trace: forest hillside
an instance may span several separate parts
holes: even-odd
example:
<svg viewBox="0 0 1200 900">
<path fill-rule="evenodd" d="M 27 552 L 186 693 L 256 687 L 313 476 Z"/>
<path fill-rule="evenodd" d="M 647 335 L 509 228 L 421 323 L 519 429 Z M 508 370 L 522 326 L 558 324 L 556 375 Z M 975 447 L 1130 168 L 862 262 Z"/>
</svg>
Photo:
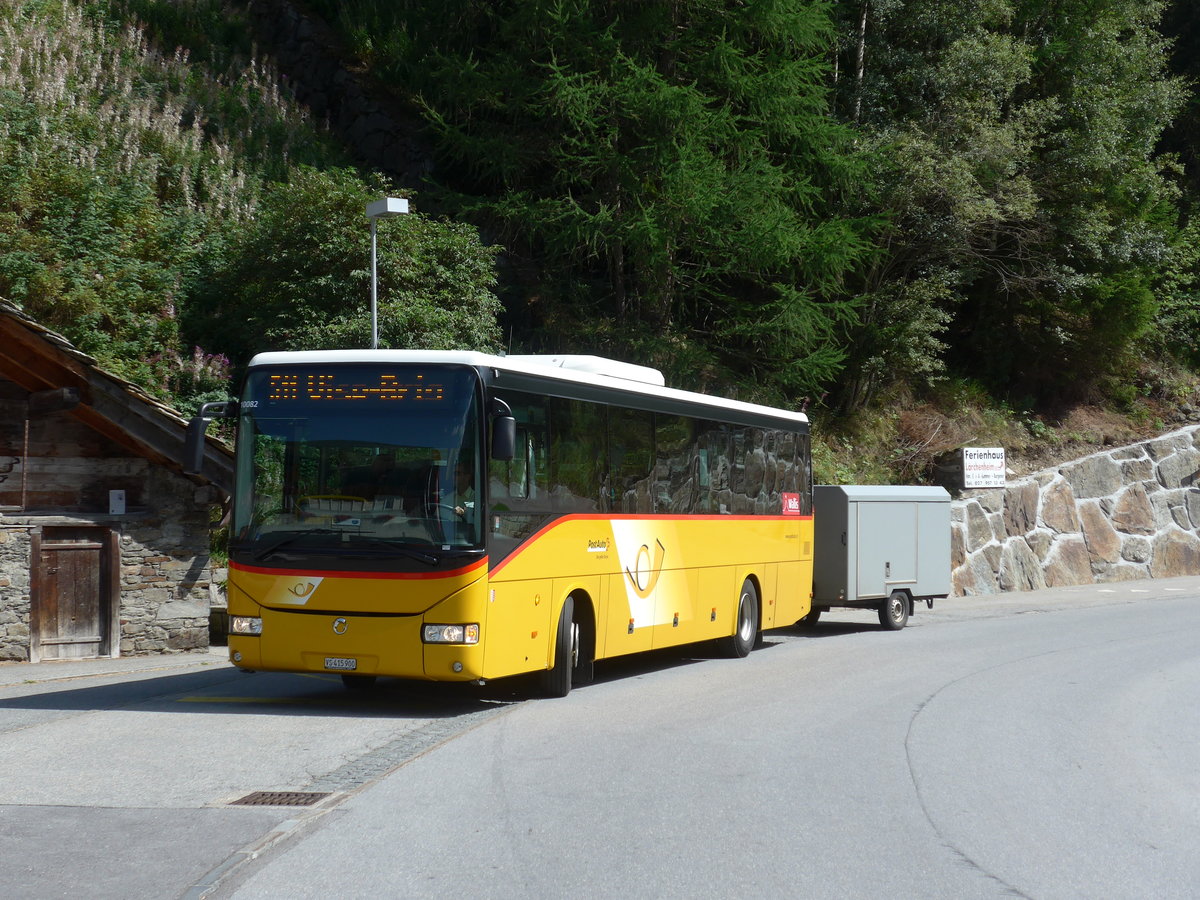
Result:
<svg viewBox="0 0 1200 900">
<path fill-rule="evenodd" d="M 1186 0 L 776 0 L 772 2 L 555 0 L 502 5 L 481 0 L 8 0 L 0 6 L 0 295 L 66 335 L 88 354 L 186 410 L 228 391 L 255 350 L 364 344 L 369 286 L 365 203 L 386 195 L 409 197 L 415 214 L 380 223 L 381 341 L 384 345 L 597 353 L 659 367 L 672 385 L 809 410 L 818 424 L 821 480 L 910 480 L 930 477 L 939 455 L 965 443 L 1002 444 L 1025 464 L 1195 419 L 1200 330 L 1197 133 L 1200 13 Z M 410 137 L 404 156 L 338 121 L 339 93 L 369 96 L 373 114 Z"/>
</svg>

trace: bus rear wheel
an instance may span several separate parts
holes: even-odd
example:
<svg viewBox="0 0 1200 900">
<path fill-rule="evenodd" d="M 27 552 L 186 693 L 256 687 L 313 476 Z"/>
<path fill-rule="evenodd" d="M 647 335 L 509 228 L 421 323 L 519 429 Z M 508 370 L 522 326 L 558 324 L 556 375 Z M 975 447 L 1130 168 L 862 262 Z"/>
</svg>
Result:
<svg viewBox="0 0 1200 900">
<path fill-rule="evenodd" d="M 733 658 L 742 658 L 748 655 L 754 646 L 758 636 L 758 623 L 759 619 L 758 596 L 753 582 L 748 579 L 743 583 L 739 596 L 736 624 L 736 629 L 733 635 L 718 640 L 718 647 L 724 655 Z"/>
<path fill-rule="evenodd" d="M 566 697 L 570 692 L 573 684 L 572 675 L 578 653 L 578 627 L 574 620 L 574 597 L 567 597 L 560 614 L 556 636 L 554 663 L 550 668 L 540 673 L 541 686 L 546 696 L 554 698 Z"/>
<path fill-rule="evenodd" d="M 906 626 L 909 616 L 909 603 L 908 596 L 902 591 L 895 591 L 879 606 L 879 621 L 885 630 L 900 630 Z"/>
</svg>

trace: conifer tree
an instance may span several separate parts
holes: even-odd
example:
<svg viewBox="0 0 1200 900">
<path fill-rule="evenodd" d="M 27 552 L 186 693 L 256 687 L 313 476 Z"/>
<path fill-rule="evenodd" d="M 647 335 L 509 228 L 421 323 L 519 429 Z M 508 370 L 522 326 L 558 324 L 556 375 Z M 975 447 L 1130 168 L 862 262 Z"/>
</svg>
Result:
<svg viewBox="0 0 1200 900">
<path fill-rule="evenodd" d="M 626 352 L 693 377 L 730 367 L 761 376 L 765 393 L 779 396 L 814 390 L 841 370 L 843 329 L 856 315 L 842 284 L 866 249 L 865 222 L 837 215 L 832 200 L 858 177 L 847 131 L 828 116 L 828 44 L 832 36 L 825 2 L 731 4 L 718 0 L 538 0 L 513 4 L 460 0 L 449 4 L 393 3 L 387 27 L 399 61 L 386 76 L 418 90 L 444 153 L 442 172 L 459 188 L 461 205 L 492 224 L 513 253 L 537 257 L 543 278 L 529 290 L 540 324 L 559 322 L 584 334 L 556 334 L 582 349 Z"/>
</svg>

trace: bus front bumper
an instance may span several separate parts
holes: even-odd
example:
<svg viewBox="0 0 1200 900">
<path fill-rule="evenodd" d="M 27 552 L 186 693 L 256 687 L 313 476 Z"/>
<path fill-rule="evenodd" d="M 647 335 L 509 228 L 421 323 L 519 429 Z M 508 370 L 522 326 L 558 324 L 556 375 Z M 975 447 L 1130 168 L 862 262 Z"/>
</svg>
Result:
<svg viewBox="0 0 1200 900">
<path fill-rule="evenodd" d="M 428 617 L 420 615 L 395 616 L 307 613 L 261 608 L 261 634 L 229 634 L 230 662 L 242 669 L 394 677 L 443 681 L 472 681 L 483 677 L 483 651 L 480 643 L 426 643 L 421 636 Z"/>
</svg>

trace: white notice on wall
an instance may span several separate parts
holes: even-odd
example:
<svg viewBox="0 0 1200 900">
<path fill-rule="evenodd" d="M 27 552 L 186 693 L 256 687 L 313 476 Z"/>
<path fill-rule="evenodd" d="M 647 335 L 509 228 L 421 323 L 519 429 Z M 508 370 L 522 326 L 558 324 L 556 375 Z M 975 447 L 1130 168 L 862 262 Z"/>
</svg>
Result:
<svg viewBox="0 0 1200 900">
<path fill-rule="evenodd" d="M 1006 465 L 1004 448 L 962 448 L 963 488 L 968 489 L 1003 487 L 1006 482 Z"/>
<path fill-rule="evenodd" d="M 123 490 L 109 490 L 109 513 L 112 515 L 124 515 L 126 511 L 126 492 Z"/>
</svg>

